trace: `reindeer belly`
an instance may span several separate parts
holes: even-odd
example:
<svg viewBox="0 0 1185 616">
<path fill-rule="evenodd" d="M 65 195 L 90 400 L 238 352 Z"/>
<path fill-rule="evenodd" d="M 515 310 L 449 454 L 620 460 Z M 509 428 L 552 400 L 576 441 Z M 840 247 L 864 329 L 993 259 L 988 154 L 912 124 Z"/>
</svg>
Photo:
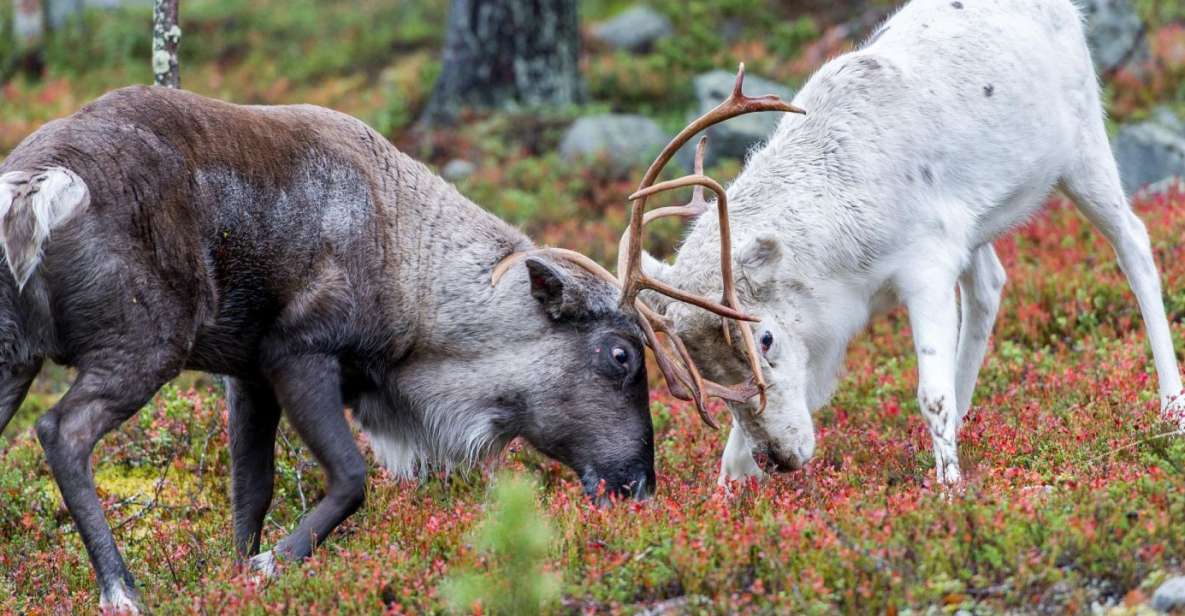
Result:
<svg viewBox="0 0 1185 616">
<path fill-rule="evenodd" d="M 278 309 L 274 300 L 258 289 L 230 289 L 221 294 L 217 314 L 209 321 L 199 326 L 187 365 L 190 369 L 241 377 L 252 377 L 257 374 L 262 340 L 275 321 Z"/>
</svg>

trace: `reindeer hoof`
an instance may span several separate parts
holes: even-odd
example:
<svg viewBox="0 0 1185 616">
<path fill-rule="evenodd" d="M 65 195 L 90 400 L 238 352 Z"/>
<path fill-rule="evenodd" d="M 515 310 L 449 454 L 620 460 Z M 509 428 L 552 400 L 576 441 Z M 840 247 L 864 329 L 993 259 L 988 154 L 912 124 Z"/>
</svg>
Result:
<svg viewBox="0 0 1185 616">
<path fill-rule="evenodd" d="M 100 598 L 100 613 L 104 616 L 120 616 L 139 615 L 144 610 L 136 594 L 122 582 L 111 588 L 102 590 Z"/>
<path fill-rule="evenodd" d="M 936 464 L 937 478 L 939 483 L 949 488 L 960 486 L 963 481 L 962 475 L 957 461 L 945 462 L 939 459 Z"/>
<path fill-rule="evenodd" d="M 266 579 L 270 579 L 276 577 L 277 573 L 277 562 L 273 551 L 270 550 L 259 554 L 251 558 L 249 563 L 251 570 L 260 574 Z"/>
</svg>

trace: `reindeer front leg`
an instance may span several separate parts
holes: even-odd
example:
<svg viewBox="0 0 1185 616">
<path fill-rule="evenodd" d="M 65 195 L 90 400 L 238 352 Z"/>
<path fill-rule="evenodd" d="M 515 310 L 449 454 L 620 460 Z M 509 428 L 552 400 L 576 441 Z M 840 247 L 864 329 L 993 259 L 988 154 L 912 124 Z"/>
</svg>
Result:
<svg viewBox="0 0 1185 616">
<path fill-rule="evenodd" d="M 743 480 L 752 477 L 763 479 L 766 475 L 757 464 L 752 455 L 750 443 L 739 423 L 734 420 L 721 462 L 721 468 L 717 484 L 724 487 L 731 481 Z"/>
<path fill-rule="evenodd" d="M 910 281 L 903 285 L 905 303 L 908 309 L 918 363 L 919 382 L 918 391 L 919 406 L 932 436 L 938 481 L 945 484 L 955 484 L 961 481 L 957 447 L 959 416 L 956 387 L 957 344 L 959 323 L 955 292 L 957 273 L 944 271 L 937 268 L 919 268 L 912 269 Z"/>
</svg>

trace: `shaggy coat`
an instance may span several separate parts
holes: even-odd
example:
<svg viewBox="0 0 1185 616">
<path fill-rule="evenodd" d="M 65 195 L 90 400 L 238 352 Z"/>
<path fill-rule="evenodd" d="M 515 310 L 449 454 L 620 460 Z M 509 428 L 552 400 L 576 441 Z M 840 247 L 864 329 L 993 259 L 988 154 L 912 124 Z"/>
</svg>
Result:
<svg viewBox="0 0 1185 616">
<path fill-rule="evenodd" d="M 534 247 L 524 235 L 481 209 L 355 118 L 313 106 L 242 107 L 171 89 L 136 87 L 118 90 L 29 136 L 0 166 L 0 221 L 8 267 L 0 276 L 0 430 L 8 422 L 45 357 L 78 368 L 78 378 L 62 400 L 36 423 L 39 438 L 95 566 L 106 607 L 134 606 L 135 592 L 96 497 L 88 461 L 95 442 L 147 403 L 158 388 L 187 368 L 228 375 L 236 544 L 243 556 L 258 552 L 261 523 L 271 500 L 275 430 L 282 410 L 328 473 L 328 495 L 274 551 L 283 557 L 302 558 L 363 501 L 365 467 L 342 412 L 349 403 L 379 459 L 398 477 L 472 464 L 519 436 L 576 470 L 587 489 L 645 496 L 654 488 L 653 449 L 641 332 L 634 318 L 618 310 L 619 289 L 563 262 L 532 257 L 492 287 L 491 270 L 507 255 Z M 271 569 L 271 554 L 256 558 L 257 567 Z"/>
<path fill-rule="evenodd" d="M 794 100 L 808 115 L 786 115 L 768 142 L 753 153 L 728 193 L 743 309 L 764 318 L 753 333 L 764 348 L 770 403 L 762 415 L 750 403 L 731 406 L 736 421 L 722 462 L 721 481 L 802 466 L 814 454 L 815 440 L 811 413 L 831 399 L 849 341 L 875 316 L 903 303 L 908 310 L 919 367 L 918 403 L 932 436 L 939 480 L 953 484 L 962 478 L 957 451 L 957 429 L 971 405 L 973 389 L 997 312 L 1005 274 L 990 243 L 1036 214 L 1052 190 L 1060 187 L 1113 245 L 1145 317 L 1166 417 L 1185 407 L 1180 379 L 1148 237 L 1122 191 L 1104 125 L 1104 112 L 1078 9 L 1068 0 L 913 0 L 887 21 L 863 48 L 830 61 L 813 76 Z M 711 297 L 719 296 L 719 220 L 712 209 L 695 224 L 672 266 L 648 259 L 650 273 L 670 284 Z M 717 318 L 678 303 L 665 310 L 707 378 L 732 383 L 748 375 L 742 354 L 725 344 Z"/>
</svg>

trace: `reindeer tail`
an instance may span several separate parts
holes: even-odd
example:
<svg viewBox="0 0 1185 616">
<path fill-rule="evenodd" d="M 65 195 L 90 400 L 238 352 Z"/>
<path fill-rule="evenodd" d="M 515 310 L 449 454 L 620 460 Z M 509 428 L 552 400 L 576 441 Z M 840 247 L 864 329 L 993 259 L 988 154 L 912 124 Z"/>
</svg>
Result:
<svg viewBox="0 0 1185 616">
<path fill-rule="evenodd" d="M 61 167 L 51 167 L 38 171 L 15 171 L 0 175 L 0 243 L 3 247 L 7 262 L 19 290 L 25 286 L 41 261 L 44 245 L 55 228 L 76 213 L 85 209 L 89 203 L 89 192 L 83 180 L 76 173 Z"/>
</svg>

